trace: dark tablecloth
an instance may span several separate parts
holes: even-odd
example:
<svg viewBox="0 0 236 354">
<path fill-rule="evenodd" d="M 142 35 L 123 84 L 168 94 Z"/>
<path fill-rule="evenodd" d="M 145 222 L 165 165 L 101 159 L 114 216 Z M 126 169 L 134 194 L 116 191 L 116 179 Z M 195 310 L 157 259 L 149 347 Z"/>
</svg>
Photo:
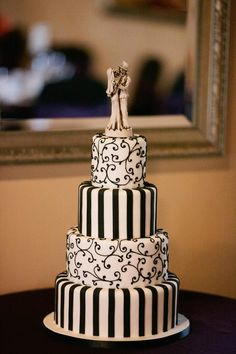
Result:
<svg viewBox="0 0 236 354">
<path fill-rule="evenodd" d="M 185 315 L 191 321 L 191 331 L 188 337 L 170 343 L 159 345 L 158 342 L 151 343 L 145 342 L 130 345 L 126 344 L 121 347 L 114 344 L 112 348 L 93 348 L 85 345 L 78 340 L 55 334 L 45 328 L 42 321 L 47 314 L 53 311 L 54 303 L 54 289 L 45 289 L 4 295 L 0 296 L 0 332 L 1 330 L 0 350 L 0 354 L 68 354 L 81 353 L 85 354 L 110 352 L 115 353 L 175 354 L 236 354 L 236 300 L 218 296 L 186 291 L 180 291 L 180 301 L 179 312 Z"/>
</svg>

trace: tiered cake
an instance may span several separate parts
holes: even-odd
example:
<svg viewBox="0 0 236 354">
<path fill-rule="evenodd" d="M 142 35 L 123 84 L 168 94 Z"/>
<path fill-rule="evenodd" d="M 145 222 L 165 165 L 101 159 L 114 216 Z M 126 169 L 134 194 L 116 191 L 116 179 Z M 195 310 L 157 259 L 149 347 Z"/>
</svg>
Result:
<svg viewBox="0 0 236 354">
<path fill-rule="evenodd" d="M 78 189 L 79 205 L 78 226 L 68 230 L 67 239 L 66 271 L 57 276 L 55 287 L 55 306 L 54 319 L 46 320 L 45 325 L 56 332 L 84 339 L 114 341 L 156 339 L 180 332 L 189 327 L 188 319 L 178 317 L 179 278 L 168 270 L 168 233 L 162 229 L 157 229 L 157 187 L 145 181 L 147 144 L 144 136 L 132 134 L 132 129 L 124 123 L 121 108 L 118 112 L 113 106 L 113 111 L 105 133 L 98 134 L 93 137 L 92 146 L 91 180 L 82 183 Z M 118 104 L 122 104 L 122 91 L 117 98 Z"/>
</svg>

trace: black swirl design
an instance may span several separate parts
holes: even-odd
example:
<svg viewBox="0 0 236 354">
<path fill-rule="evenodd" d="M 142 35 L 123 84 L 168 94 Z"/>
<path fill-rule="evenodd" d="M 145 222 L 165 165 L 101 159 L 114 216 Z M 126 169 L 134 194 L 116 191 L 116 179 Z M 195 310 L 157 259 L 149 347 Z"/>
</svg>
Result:
<svg viewBox="0 0 236 354">
<path fill-rule="evenodd" d="M 141 286 L 156 284 L 165 280 L 168 268 L 168 238 L 163 232 L 159 232 L 155 235 L 144 239 L 122 240 L 109 240 L 107 239 L 101 240 L 89 237 L 81 236 L 79 233 L 72 230 L 68 235 L 67 248 L 67 268 L 69 276 L 73 281 L 79 281 L 84 285 L 108 287 L 120 288 L 124 287 Z"/>
<path fill-rule="evenodd" d="M 106 187 L 113 188 L 124 187 L 135 188 L 144 186 L 144 181 L 146 174 L 146 140 L 144 137 L 135 135 L 127 138 L 115 138 L 107 137 L 101 134 L 94 135 L 91 152 L 92 152 L 91 173 L 91 181 L 94 186 L 105 188 Z"/>
</svg>

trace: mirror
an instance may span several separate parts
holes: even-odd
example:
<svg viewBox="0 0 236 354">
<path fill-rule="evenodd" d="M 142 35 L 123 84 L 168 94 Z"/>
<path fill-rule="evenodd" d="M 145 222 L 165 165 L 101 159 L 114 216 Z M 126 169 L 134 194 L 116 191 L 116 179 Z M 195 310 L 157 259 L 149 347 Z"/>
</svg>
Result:
<svg viewBox="0 0 236 354">
<path fill-rule="evenodd" d="M 11 26 L 1 37 L 0 44 L 0 101 L 2 118 L 55 118 L 107 116 L 110 112 L 110 102 L 106 95 L 106 69 L 111 66 L 121 65 L 123 60 L 129 63 L 129 75 L 132 79 L 132 83 L 129 87 L 129 115 L 152 115 L 185 114 L 185 106 L 184 85 L 186 75 L 189 82 L 190 73 L 186 74 L 186 63 L 191 52 L 191 60 L 194 55 L 193 50 L 187 50 L 186 40 L 193 49 L 191 41 L 195 43 L 197 11 L 188 11 L 193 1 L 179 0 L 157 0 L 153 2 L 147 2 L 120 0 L 77 2 L 71 0 L 66 4 L 61 1 L 52 1 L 57 11 L 50 11 L 50 5 L 36 2 L 29 17 L 29 6 L 32 1 L 26 0 L 21 9 L 21 14 L 18 18 L 16 24 Z M 17 15 L 8 9 L 9 0 L 1 0 L 6 3 L 4 13 L 9 13 L 17 19 Z M 60 15 L 67 11 L 71 24 Z M 191 27 L 191 36 L 187 36 Z M 17 0 L 11 0 L 11 4 Z"/>
<path fill-rule="evenodd" d="M 189 1 L 189 4 L 198 4 L 198 8 L 193 8 L 192 17 L 188 14 L 192 21 L 189 25 L 190 36 L 186 36 L 188 47 L 187 51 L 191 54 L 191 70 L 188 66 L 188 80 L 193 84 L 192 97 L 191 120 L 182 114 L 170 116 L 144 116 L 130 117 L 130 124 L 134 129 L 147 137 L 149 144 L 149 157 L 189 156 L 207 154 L 221 154 L 224 150 L 224 126 L 226 97 L 227 61 L 229 29 L 229 1 L 217 0 L 207 1 Z M 91 136 L 99 130 L 104 129 L 105 123 L 103 118 L 91 118 L 67 119 L 30 119 L 22 121 L 20 130 L 5 130 L 1 130 L 0 149 L 0 163 L 19 163 L 72 161 L 87 160 L 90 155 Z M 7 123 L 5 119 L 1 119 L 1 126 L 5 129 Z M 197 40 L 193 39 L 193 33 L 196 33 Z"/>
</svg>

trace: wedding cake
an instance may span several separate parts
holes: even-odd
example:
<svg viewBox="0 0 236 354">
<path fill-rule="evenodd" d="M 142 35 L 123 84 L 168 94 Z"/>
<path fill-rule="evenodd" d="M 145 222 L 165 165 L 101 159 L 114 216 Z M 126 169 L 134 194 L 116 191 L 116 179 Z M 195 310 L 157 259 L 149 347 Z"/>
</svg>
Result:
<svg viewBox="0 0 236 354">
<path fill-rule="evenodd" d="M 146 181 L 147 142 L 144 136 L 133 133 L 128 123 L 127 102 L 128 94 L 127 90 L 130 80 L 127 70 L 128 66 L 124 61 L 117 70 L 107 69 L 108 83 L 107 95 L 111 97 L 112 113 L 105 132 L 97 134 L 92 138 L 91 157 L 91 179 L 80 184 L 78 188 L 78 226 L 72 228 L 67 232 L 66 253 L 66 271 L 58 275 L 55 282 L 55 311 L 45 319 L 45 326 L 56 332 L 78 338 L 101 341 L 124 341 L 157 339 L 181 333 L 187 334 L 189 323 L 187 319 L 178 313 L 179 278 L 168 270 L 168 233 L 157 226 L 157 206 L 158 194 L 156 186 Z"/>
</svg>

